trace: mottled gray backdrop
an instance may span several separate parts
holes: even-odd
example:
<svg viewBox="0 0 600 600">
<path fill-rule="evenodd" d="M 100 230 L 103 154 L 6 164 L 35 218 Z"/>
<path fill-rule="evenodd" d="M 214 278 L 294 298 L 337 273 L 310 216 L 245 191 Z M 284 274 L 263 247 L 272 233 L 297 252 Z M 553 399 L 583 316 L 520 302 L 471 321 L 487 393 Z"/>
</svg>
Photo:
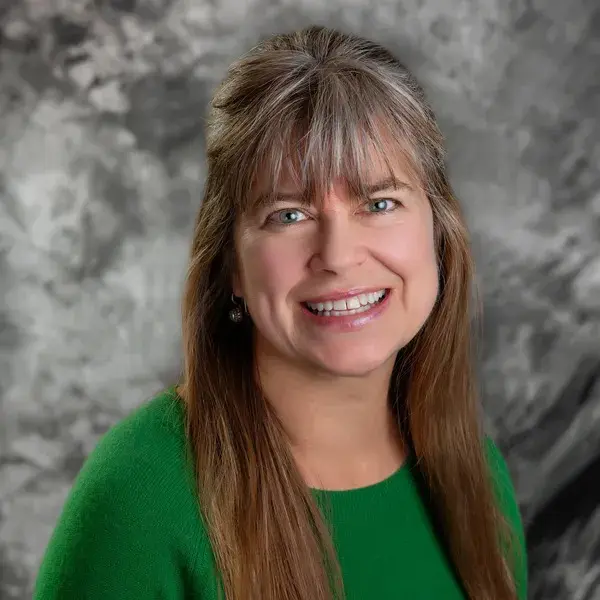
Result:
<svg viewBox="0 0 600 600">
<path fill-rule="evenodd" d="M 485 308 L 482 372 L 486 415 L 511 468 L 526 522 L 530 557 L 531 599 L 600 600 L 600 134 L 600 5 L 597 0 L 194 0 L 0 0 L 0 598 L 25 600 L 60 508 L 82 461 L 109 426 L 177 377 L 180 367 L 179 301 L 191 232 L 204 181 L 203 119 L 210 93 L 229 62 L 261 36 L 315 22 L 351 29 L 388 44 L 417 74 L 430 94 L 448 141 L 452 179 L 467 211 L 473 234 Z"/>
</svg>

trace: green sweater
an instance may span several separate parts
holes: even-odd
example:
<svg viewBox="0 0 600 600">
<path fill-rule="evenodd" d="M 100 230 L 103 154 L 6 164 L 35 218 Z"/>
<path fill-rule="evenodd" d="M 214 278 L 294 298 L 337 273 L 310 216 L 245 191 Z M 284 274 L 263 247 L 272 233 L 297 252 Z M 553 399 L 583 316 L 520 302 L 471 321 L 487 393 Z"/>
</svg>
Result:
<svg viewBox="0 0 600 600">
<path fill-rule="evenodd" d="M 71 490 L 45 553 L 37 579 L 33 600 L 216 600 L 216 582 L 212 572 L 214 558 L 197 507 L 191 470 L 186 462 L 182 404 L 170 387 L 131 413 L 105 434 L 83 466 Z M 330 501 L 333 538 L 341 566 L 348 600 L 396 600 L 400 598 L 415 600 L 457 600 L 465 598 L 445 557 L 416 488 L 411 460 L 383 482 L 362 488 L 346 491 L 312 490 L 318 502 Z M 516 526 L 524 548 L 523 529 L 508 470 L 496 447 L 490 443 L 492 463 L 507 518 Z M 526 567 L 524 562 L 517 574 L 520 600 L 526 599 Z"/>
</svg>

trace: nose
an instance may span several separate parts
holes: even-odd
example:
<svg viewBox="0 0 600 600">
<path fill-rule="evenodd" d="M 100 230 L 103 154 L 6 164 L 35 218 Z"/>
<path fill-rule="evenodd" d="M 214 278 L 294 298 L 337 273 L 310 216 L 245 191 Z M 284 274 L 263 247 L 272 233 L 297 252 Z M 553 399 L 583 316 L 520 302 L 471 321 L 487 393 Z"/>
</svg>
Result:
<svg viewBox="0 0 600 600">
<path fill-rule="evenodd" d="M 359 231 L 346 211 L 329 212 L 320 219 L 314 253 L 311 259 L 310 266 L 313 271 L 340 274 L 348 271 L 364 262 L 366 257 L 366 250 Z"/>
</svg>

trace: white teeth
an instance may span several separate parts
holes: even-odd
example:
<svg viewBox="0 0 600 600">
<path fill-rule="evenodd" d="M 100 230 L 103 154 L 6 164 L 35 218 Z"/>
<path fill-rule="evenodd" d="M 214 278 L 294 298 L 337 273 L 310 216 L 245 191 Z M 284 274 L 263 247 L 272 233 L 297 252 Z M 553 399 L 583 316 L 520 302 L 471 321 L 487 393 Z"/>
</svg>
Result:
<svg viewBox="0 0 600 600">
<path fill-rule="evenodd" d="M 353 297 L 346 301 L 346 306 L 348 310 L 361 308 L 360 307 L 361 305 L 358 297 Z"/>
<path fill-rule="evenodd" d="M 345 310 L 347 309 L 346 302 L 345 300 L 337 300 L 333 302 L 333 309 L 337 311 L 341 310 Z"/>
<path fill-rule="evenodd" d="M 372 305 L 380 301 L 385 295 L 385 289 L 374 293 L 362 294 L 344 299 L 339 300 L 314 303 L 308 302 L 306 303 L 309 308 L 315 312 L 317 312 L 323 316 L 343 316 L 363 312 L 370 309 Z"/>
</svg>

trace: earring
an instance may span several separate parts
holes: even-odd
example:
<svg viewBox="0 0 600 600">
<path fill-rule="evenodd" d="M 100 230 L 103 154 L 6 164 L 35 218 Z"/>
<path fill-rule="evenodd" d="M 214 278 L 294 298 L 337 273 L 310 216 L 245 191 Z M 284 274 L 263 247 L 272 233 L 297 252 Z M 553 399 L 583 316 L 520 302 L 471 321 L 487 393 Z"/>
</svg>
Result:
<svg viewBox="0 0 600 600">
<path fill-rule="evenodd" d="M 232 293 L 231 299 L 234 306 L 229 312 L 229 319 L 234 323 L 239 324 L 243 319 L 243 312 L 241 307 L 237 303 L 235 296 Z"/>
</svg>

